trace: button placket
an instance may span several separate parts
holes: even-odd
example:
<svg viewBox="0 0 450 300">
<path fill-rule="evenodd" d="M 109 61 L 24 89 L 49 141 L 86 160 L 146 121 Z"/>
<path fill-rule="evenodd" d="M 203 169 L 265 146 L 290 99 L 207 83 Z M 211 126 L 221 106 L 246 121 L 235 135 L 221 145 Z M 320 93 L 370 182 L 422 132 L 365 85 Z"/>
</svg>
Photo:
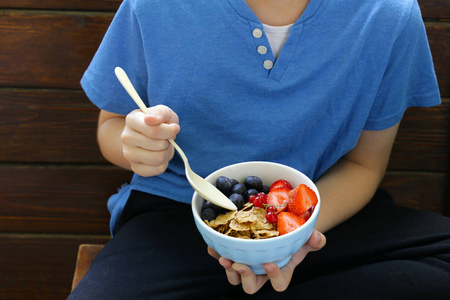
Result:
<svg viewBox="0 0 450 300">
<path fill-rule="evenodd" d="M 263 30 L 259 28 L 255 28 L 252 30 L 252 34 L 255 39 L 255 43 L 257 46 L 256 52 L 257 51 L 261 56 L 263 69 L 270 70 L 274 67 L 274 63 L 270 56 L 271 52 L 269 50 L 268 40 L 266 39 L 261 39 L 263 36 Z M 267 45 L 264 44 L 267 43 Z"/>
</svg>

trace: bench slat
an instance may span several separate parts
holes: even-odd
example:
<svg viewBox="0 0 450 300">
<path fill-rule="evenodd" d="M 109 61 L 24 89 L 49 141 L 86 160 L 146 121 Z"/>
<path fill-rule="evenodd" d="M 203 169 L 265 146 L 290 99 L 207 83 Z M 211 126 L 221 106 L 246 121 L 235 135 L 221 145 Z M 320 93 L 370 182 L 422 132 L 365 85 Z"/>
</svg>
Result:
<svg viewBox="0 0 450 300">
<path fill-rule="evenodd" d="M 0 19 L 0 35 L 5 42 L 2 46 L 2 51 L 0 55 L 0 86 L 10 86 L 58 88 L 71 88 L 76 89 L 80 88 L 79 81 L 97 49 L 113 17 L 113 13 L 81 14 L 77 12 L 56 13 L 37 11 L 39 12 L 23 11 L 5 11 Z M 427 23 L 427 27 L 430 45 L 436 65 L 436 70 L 438 77 L 442 96 L 450 96 L 450 82 L 446 64 L 450 59 L 450 39 L 447 38 L 450 33 L 450 26 L 446 23 Z"/>
<path fill-rule="evenodd" d="M 0 212 L 0 232 L 34 232 L 86 234 L 109 234 L 109 214 L 106 208 L 107 199 L 116 191 L 116 187 L 129 178 L 130 173 L 117 168 L 103 167 L 64 168 L 58 167 L 0 167 L 0 174 L 8 174 L 0 182 L 0 202 L 2 208 Z M 399 200 L 399 205 L 414 206 L 438 213 L 442 213 L 445 197 L 446 177 L 444 173 L 435 173 L 389 172 L 382 184 Z"/>
</svg>

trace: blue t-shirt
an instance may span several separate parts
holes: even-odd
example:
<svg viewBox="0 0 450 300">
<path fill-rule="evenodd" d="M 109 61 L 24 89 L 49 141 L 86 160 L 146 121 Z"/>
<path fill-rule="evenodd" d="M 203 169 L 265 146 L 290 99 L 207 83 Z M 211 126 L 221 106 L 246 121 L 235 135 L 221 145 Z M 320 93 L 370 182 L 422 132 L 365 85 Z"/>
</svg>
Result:
<svg viewBox="0 0 450 300">
<path fill-rule="evenodd" d="M 243 0 L 124 0 L 82 80 L 82 87 L 93 103 L 104 110 L 125 115 L 137 107 L 114 76 L 114 68 L 119 65 L 126 71 L 144 101 L 150 106 L 160 104 L 167 105 L 179 115 L 181 130 L 176 140 L 187 156 L 193 170 L 203 177 L 217 169 L 233 163 L 258 160 L 282 163 L 300 170 L 315 181 L 331 166 L 356 145 L 362 130 L 381 130 L 391 127 L 400 121 L 406 109 L 411 106 L 434 106 L 441 102 L 424 26 L 416 0 L 376 0 L 372 1 L 344 0 L 311 0 L 303 14 L 292 27 L 287 41 L 275 61 L 261 23 Z M 109 199 L 112 233 L 132 188 L 186 203 L 190 202 L 193 192 L 184 175 L 184 164 L 176 155 L 164 174 L 146 178 L 135 175 L 131 183 Z M 263 45 L 269 50 L 262 55 L 256 50 Z"/>
</svg>

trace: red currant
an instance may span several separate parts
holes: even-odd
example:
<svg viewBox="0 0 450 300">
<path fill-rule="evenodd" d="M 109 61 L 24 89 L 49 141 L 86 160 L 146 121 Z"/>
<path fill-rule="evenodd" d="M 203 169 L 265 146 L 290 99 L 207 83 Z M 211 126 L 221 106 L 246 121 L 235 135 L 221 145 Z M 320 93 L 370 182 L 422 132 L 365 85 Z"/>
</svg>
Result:
<svg viewBox="0 0 450 300">
<path fill-rule="evenodd" d="M 256 207 L 263 207 L 263 201 L 261 197 L 256 197 L 253 201 L 253 205 Z"/>
<path fill-rule="evenodd" d="M 267 207 L 267 211 L 268 213 L 270 212 L 277 213 L 278 211 L 278 210 L 275 206 L 271 205 Z"/>
<path fill-rule="evenodd" d="M 256 195 L 256 199 L 258 199 L 258 198 L 262 200 L 260 201 L 264 204 L 268 203 L 267 202 L 267 195 L 265 193 L 261 192 Z"/>
<path fill-rule="evenodd" d="M 268 211 L 266 215 L 266 218 L 268 222 L 272 224 L 277 223 L 278 219 L 278 215 L 275 213 L 271 211 Z"/>
<path fill-rule="evenodd" d="M 253 203 L 256 197 L 256 195 L 250 195 L 248 199 L 249 202 L 252 203 Z"/>
</svg>

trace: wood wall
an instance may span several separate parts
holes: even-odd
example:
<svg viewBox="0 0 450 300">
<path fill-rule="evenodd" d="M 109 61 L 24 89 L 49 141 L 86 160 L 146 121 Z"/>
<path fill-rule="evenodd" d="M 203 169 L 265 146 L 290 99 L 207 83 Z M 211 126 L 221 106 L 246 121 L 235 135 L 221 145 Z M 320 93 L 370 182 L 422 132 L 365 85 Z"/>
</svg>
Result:
<svg viewBox="0 0 450 300">
<path fill-rule="evenodd" d="M 106 209 L 106 201 L 119 185 L 130 178 L 131 174 L 106 163 L 97 148 L 95 132 L 98 110 L 87 100 L 78 83 L 96 50 L 121 0 L 91 0 L 69 1 L 45 0 L 0 0 L 0 259 L 0 299 L 65 299 L 70 290 L 78 245 L 82 243 L 105 243 L 109 238 L 108 225 L 109 215 Z M 450 3 L 446 0 L 420 0 L 443 98 L 441 106 L 427 109 L 413 108 L 407 112 L 396 141 L 388 173 L 383 184 L 403 205 L 449 215 L 449 177 L 450 83 L 449 65 L 450 57 Z"/>
</svg>

